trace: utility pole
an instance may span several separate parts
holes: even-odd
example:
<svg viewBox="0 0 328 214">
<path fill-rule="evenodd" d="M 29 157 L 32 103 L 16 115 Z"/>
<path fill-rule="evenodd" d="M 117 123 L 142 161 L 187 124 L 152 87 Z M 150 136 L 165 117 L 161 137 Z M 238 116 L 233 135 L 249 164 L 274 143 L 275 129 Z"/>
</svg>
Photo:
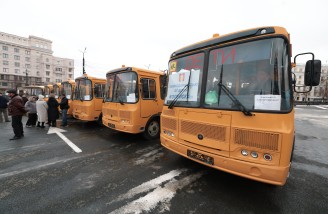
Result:
<svg viewBox="0 0 328 214">
<path fill-rule="evenodd" d="M 86 46 L 83 52 L 82 51 L 83 55 L 83 74 L 85 74 L 85 63 L 84 54 L 86 51 Z"/>
<path fill-rule="evenodd" d="M 24 85 L 28 86 L 28 72 L 26 68 L 26 84 Z"/>
</svg>

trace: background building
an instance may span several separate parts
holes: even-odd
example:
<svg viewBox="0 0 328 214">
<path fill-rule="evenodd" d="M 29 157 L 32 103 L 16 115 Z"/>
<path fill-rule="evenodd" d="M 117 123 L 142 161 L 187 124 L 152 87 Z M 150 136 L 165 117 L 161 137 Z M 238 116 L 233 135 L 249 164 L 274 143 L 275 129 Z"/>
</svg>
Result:
<svg viewBox="0 0 328 214">
<path fill-rule="evenodd" d="M 0 32 L 0 91 L 3 91 L 9 88 L 16 88 L 23 87 L 27 85 L 38 85 L 53 84 L 59 82 L 65 81 L 70 79 L 74 79 L 74 59 L 61 58 L 53 56 L 52 45 L 52 41 L 42 38 L 34 36 L 30 36 L 27 38 Z"/>
<path fill-rule="evenodd" d="M 313 101 L 320 100 L 322 99 L 327 100 L 328 96 L 328 65 L 323 65 L 322 63 L 321 72 L 321 78 L 320 83 L 318 86 L 312 87 L 311 91 L 307 93 L 295 93 L 294 91 L 294 100 L 299 101 Z M 295 68 L 293 68 L 293 71 L 295 75 L 296 85 L 296 90 L 299 91 L 304 91 L 305 87 L 304 86 L 304 78 L 305 64 L 297 64 Z"/>
</svg>

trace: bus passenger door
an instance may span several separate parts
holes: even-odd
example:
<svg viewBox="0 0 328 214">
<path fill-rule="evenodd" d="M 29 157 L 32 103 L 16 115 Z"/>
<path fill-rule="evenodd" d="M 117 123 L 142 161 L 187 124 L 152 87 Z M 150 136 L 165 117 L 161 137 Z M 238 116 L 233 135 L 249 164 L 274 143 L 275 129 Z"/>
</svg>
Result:
<svg viewBox="0 0 328 214">
<path fill-rule="evenodd" d="M 156 87 L 155 80 L 150 78 L 141 77 L 140 81 L 141 85 L 140 84 L 141 98 L 140 102 L 141 112 L 140 110 L 142 119 L 143 118 L 147 118 L 151 116 L 155 113 L 157 113 L 156 110 L 157 108 L 158 110 L 158 104 L 157 99 L 161 99 L 156 97 Z"/>
</svg>

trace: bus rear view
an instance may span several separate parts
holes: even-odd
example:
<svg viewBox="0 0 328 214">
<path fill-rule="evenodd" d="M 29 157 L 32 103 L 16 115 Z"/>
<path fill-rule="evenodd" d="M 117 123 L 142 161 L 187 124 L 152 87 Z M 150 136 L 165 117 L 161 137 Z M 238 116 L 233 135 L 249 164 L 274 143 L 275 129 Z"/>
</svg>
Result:
<svg viewBox="0 0 328 214">
<path fill-rule="evenodd" d="M 276 185 L 284 185 L 288 176 L 294 143 L 294 120 L 293 97 L 291 66 L 291 47 L 287 31 L 280 27 L 268 27 L 252 29 L 210 39 L 178 50 L 172 54 L 169 64 L 169 74 L 167 94 L 161 118 L 161 145 L 181 155 L 200 163 L 240 176 L 259 181 Z"/>
</svg>

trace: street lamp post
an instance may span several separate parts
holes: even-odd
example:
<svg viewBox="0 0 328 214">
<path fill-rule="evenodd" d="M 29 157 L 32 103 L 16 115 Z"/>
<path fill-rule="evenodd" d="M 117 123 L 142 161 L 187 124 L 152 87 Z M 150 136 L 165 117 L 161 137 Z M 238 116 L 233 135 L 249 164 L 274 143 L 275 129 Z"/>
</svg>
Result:
<svg viewBox="0 0 328 214">
<path fill-rule="evenodd" d="M 28 72 L 26 68 L 26 84 L 24 85 L 28 86 Z"/>
<path fill-rule="evenodd" d="M 86 51 L 86 46 L 85 49 L 82 53 L 83 53 L 83 74 L 85 74 L 85 63 L 84 54 Z"/>
</svg>

